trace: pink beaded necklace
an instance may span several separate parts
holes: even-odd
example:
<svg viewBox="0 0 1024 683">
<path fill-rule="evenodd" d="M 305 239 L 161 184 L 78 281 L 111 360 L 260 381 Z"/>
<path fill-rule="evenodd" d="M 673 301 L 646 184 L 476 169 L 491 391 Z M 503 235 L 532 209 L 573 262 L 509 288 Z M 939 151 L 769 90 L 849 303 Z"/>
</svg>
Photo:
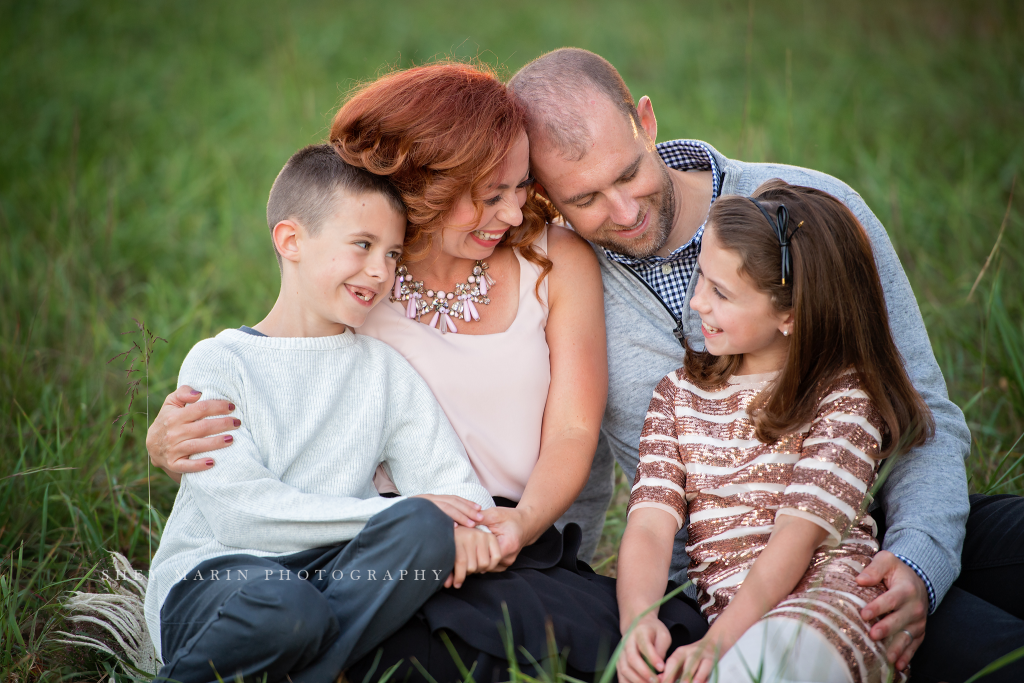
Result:
<svg viewBox="0 0 1024 683">
<path fill-rule="evenodd" d="M 396 271 L 395 285 L 390 300 L 394 302 L 403 301 L 408 303 L 406 307 L 406 318 L 418 320 L 430 310 L 435 311 L 429 324 L 433 328 L 439 328 L 442 334 L 458 332 L 454 319 L 461 317 L 466 322 L 479 321 L 480 317 L 476 304 L 489 304 L 488 289 L 495 284 L 495 280 L 486 272 L 489 267 L 485 261 L 477 260 L 465 283 L 456 283 L 454 292 L 436 291 L 430 289 L 424 290 L 424 281 L 414 281 L 405 265 L 400 265 Z"/>
</svg>

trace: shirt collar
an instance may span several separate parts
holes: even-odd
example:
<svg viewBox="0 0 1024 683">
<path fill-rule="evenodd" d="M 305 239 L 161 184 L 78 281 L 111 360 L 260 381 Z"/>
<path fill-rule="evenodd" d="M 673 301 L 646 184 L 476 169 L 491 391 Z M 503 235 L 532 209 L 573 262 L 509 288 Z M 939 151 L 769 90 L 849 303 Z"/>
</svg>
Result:
<svg viewBox="0 0 1024 683">
<path fill-rule="evenodd" d="M 712 203 L 719 197 L 723 176 L 709 145 L 697 140 L 680 139 L 663 142 L 656 145 L 658 153 L 669 168 L 681 171 L 712 171 Z M 626 265 L 641 266 L 648 266 L 679 261 L 686 257 L 694 250 L 699 247 L 706 224 L 706 220 L 697 230 L 688 242 L 676 249 L 667 257 L 654 255 L 641 259 L 632 257 L 604 248 L 605 254 L 612 260 Z"/>
</svg>

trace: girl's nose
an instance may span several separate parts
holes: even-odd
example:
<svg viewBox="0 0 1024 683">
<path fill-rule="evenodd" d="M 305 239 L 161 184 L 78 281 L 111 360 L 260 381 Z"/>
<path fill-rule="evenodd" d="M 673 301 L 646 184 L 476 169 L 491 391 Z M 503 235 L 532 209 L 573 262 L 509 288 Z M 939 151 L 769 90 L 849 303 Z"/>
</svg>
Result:
<svg viewBox="0 0 1024 683">
<path fill-rule="evenodd" d="M 694 273 L 692 277 L 698 277 L 698 281 L 689 305 L 691 309 L 700 313 L 709 310 L 706 304 L 705 284 L 704 279 L 700 275 L 699 267 Z"/>
</svg>

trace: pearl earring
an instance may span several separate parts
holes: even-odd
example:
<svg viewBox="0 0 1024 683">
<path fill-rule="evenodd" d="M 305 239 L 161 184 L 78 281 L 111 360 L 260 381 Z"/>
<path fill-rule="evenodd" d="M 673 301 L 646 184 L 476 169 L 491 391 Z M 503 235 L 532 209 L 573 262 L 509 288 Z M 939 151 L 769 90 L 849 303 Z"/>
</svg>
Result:
<svg viewBox="0 0 1024 683">
<path fill-rule="evenodd" d="M 783 335 L 788 337 L 789 333 L 789 331 L 788 330 L 784 330 L 783 333 Z"/>
</svg>

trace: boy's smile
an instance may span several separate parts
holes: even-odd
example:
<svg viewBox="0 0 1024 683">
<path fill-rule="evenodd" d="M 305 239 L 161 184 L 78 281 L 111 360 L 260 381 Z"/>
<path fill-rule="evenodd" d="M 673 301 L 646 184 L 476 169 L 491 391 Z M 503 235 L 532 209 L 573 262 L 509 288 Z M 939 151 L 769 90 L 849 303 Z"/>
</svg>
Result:
<svg viewBox="0 0 1024 683">
<path fill-rule="evenodd" d="M 384 196 L 371 192 L 355 194 L 339 189 L 333 201 L 333 210 L 321 223 L 313 236 L 302 226 L 291 220 L 280 221 L 274 229 L 274 240 L 282 259 L 282 292 L 270 316 L 255 328 L 271 336 L 294 337 L 332 336 L 343 333 L 346 327 L 360 327 L 371 309 L 380 302 L 393 283 L 397 261 L 401 254 L 406 225 L 405 215 L 397 211 Z"/>
</svg>

